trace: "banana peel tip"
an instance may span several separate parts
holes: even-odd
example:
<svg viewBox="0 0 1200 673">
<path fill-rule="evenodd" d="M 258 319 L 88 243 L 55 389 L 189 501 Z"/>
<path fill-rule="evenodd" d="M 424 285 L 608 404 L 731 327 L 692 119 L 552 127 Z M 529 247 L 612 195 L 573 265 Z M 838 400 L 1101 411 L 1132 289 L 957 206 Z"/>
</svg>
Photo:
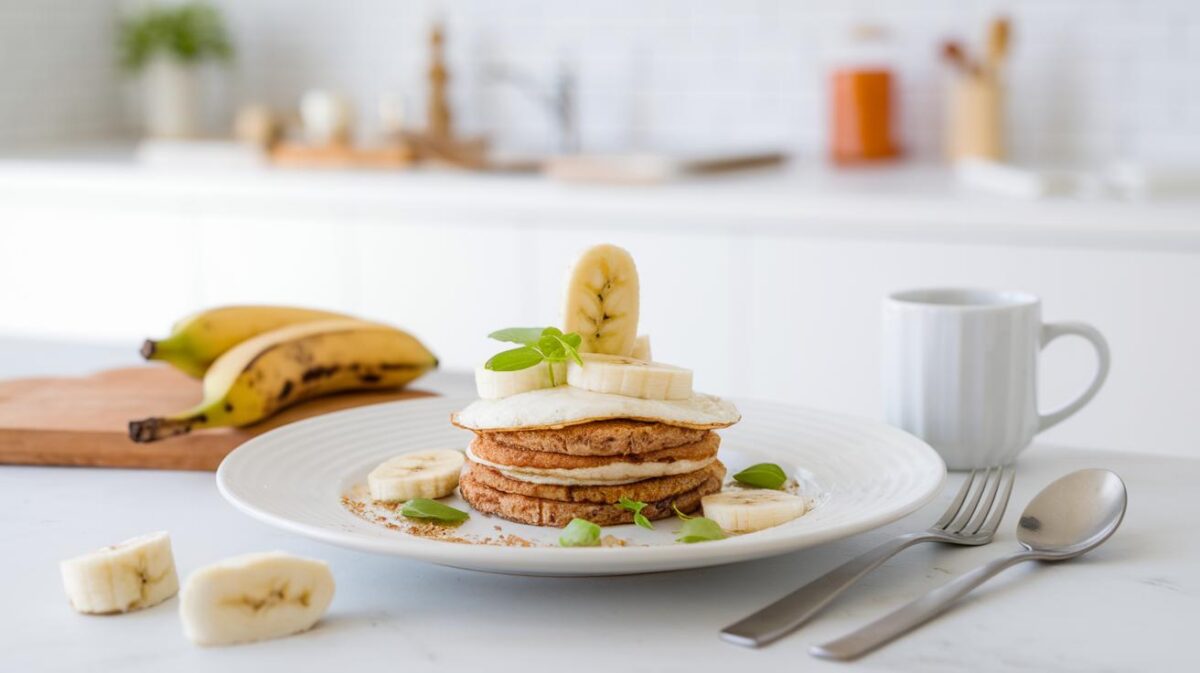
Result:
<svg viewBox="0 0 1200 673">
<path fill-rule="evenodd" d="M 130 421 L 128 426 L 129 438 L 136 443 L 147 443 L 170 437 L 189 433 L 191 429 L 191 423 L 160 417 L 153 417 L 144 419 Z"/>
</svg>

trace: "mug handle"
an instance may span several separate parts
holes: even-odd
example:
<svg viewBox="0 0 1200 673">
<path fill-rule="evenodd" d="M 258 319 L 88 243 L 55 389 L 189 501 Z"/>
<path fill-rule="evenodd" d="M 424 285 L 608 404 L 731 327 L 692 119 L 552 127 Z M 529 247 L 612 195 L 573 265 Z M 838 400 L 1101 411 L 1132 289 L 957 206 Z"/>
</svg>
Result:
<svg viewBox="0 0 1200 673">
<path fill-rule="evenodd" d="M 1088 340 L 1096 350 L 1098 362 L 1096 374 L 1087 389 L 1077 399 L 1052 413 L 1039 415 L 1039 432 L 1054 426 L 1077 412 L 1091 400 L 1099 390 L 1107 377 L 1110 366 L 1110 353 L 1108 343 L 1098 330 L 1090 325 L 1080 322 L 1044 323 L 1041 332 L 1041 347 L 1044 348 L 1057 337 L 1068 335 L 1076 335 Z"/>
</svg>

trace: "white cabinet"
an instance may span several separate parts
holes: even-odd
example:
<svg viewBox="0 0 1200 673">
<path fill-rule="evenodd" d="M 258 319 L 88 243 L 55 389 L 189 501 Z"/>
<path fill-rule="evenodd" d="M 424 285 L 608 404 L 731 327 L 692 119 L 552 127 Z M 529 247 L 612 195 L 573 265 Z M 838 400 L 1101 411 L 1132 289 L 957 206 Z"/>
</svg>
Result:
<svg viewBox="0 0 1200 673">
<path fill-rule="evenodd" d="M 353 226 L 356 243 L 353 282 L 356 309 L 361 315 L 406 327 L 426 343 L 439 357 L 443 368 L 471 368 L 505 346 L 485 338 L 490 332 L 505 327 L 538 323 L 531 292 L 532 270 L 528 268 L 527 250 L 532 244 L 532 235 L 515 229 L 453 225 L 443 222 L 366 222 Z"/>
<path fill-rule="evenodd" d="M 180 213 L 151 213 L 77 208 L 67 204 L 48 203 L 38 207 L 0 207 L 0 331 L 74 339 L 107 340 L 128 340 L 135 351 L 142 337 L 164 332 L 177 317 L 198 305 L 199 251 L 192 234 L 191 219 Z"/>
<path fill-rule="evenodd" d="M 351 286 L 356 246 L 353 227 L 346 222 L 325 220 L 308 220 L 294 217 L 265 219 L 222 214 L 198 217 L 191 244 L 200 252 L 201 272 L 197 279 L 202 305 L 261 303 L 308 306 L 331 309 L 345 308 L 353 304 L 354 296 Z"/>
</svg>

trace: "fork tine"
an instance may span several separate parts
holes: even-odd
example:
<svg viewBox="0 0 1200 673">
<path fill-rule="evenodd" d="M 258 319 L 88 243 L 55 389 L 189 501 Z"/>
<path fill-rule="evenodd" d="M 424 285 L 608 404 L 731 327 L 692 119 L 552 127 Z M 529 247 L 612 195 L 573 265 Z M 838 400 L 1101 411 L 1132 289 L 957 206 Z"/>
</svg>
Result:
<svg viewBox="0 0 1200 673">
<path fill-rule="evenodd" d="M 996 466 L 997 473 L 996 478 L 987 480 L 984 485 L 986 493 L 981 503 L 975 510 L 973 515 L 960 531 L 964 535 L 972 535 L 980 530 L 994 503 L 1002 482 L 1001 466 Z"/>
<path fill-rule="evenodd" d="M 998 477 L 1000 468 L 998 466 L 987 468 L 983 475 L 983 479 L 979 486 L 974 492 L 968 504 L 963 507 L 953 521 L 945 527 L 946 531 L 950 533 L 956 533 L 960 532 L 977 509 L 980 500 L 985 490 L 987 490 L 988 483 L 993 477 L 993 471 Z"/>
<path fill-rule="evenodd" d="M 1015 467 L 1010 464 L 1004 468 L 1001 478 L 1002 483 L 998 488 L 999 502 L 981 528 L 979 532 L 989 535 L 994 534 L 1000 524 L 1006 509 L 1015 479 Z"/>
<path fill-rule="evenodd" d="M 944 528 L 957 514 L 963 503 L 979 470 L 972 470 L 964 481 L 954 499 L 942 516 L 932 527 L 935 528 Z"/>
</svg>

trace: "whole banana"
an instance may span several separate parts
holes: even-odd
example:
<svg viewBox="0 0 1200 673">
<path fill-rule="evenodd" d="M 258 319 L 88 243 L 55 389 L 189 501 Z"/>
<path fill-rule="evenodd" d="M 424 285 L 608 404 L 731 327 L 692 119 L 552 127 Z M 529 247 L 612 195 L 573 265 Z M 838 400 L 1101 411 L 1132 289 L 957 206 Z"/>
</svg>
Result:
<svg viewBox="0 0 1200 673">
<path fill-rule="evenodd" d="M 196 428 L 249 425 L 268 417 L 284 407 L 322 394 L 357 389 L 399 388 L 437 366 L 437 358 L 414 337 L 393 327 L 349 319 L 296 324 L 261 334 L 232 348 L 218 358 L 203 377 L 203 402 L 192 409 L 170 416 L 130 421 L 129 436 L 136 442 L 147 442 L 187 433 Z"/>
<path fill-rule="evenodd" d="M 162 340 L 146 340 L 140 351 L 145 359 L 165 361 L 193 377 L 201 378 L 216 359 L 231 348 L 257 335 L 289 325 L 333 319 L 350 319 L 346 315 L 318 310 L 292 307 L 247 305 L 216 307 L 187 316 L 175 324 L 170 335 Z"/>
</svg>

